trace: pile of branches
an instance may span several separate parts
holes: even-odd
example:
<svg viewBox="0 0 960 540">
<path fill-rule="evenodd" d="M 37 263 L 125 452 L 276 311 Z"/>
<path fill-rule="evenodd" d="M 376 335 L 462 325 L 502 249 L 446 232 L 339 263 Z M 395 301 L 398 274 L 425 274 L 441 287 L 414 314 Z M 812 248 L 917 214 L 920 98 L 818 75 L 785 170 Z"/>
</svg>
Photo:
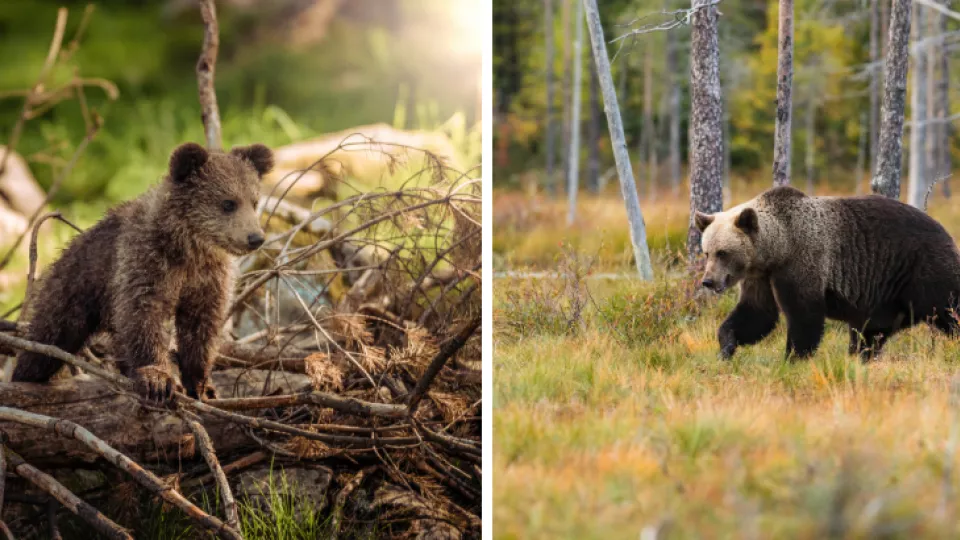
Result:
<svg viewBox="0 0 960 540">
<path fill-rule="evenodd" d="M 481 278 L 481 185 L 427 152 L 354 137 L 343 141 L 338 151 L 377 151 L 388 157 L 385 176 L 413 170 L 399 190 L 351 188 L 348 178 L 333 178 L 343 195 L 337 202 L 288 198 L 289 187 L 309 171 L 332 175 L 327 155 L 277 185 L 286 187 L 265 193 L 259 205 L 268 239 L 262 249 L 238 261 L 238 281 L 213 376 L 220 397 L 202 402 L 178 394 L 167 409 L 143 401 L 113 365 L 109 335 L 97 336 L 77 355 L 23 339 L 24 322 L 0 320 L 0 355 L 27 349 L 53 356 L 71 365 L 51 384 L 0 383 L 0 529 L 12 537 L 56 535 L 58 516 L 70 512 L 109 538 L 129 538 L 143 518 L 144 497 L 178 509 L 197 528 L 227 538 L 241 538 L 238 499 L 257 499 L 257 469 L 297 480 L 296 471 L 308 471 L 318 484 L 296 495 L 328 515 L 329 535 L 373 528 L 382 536 L 479 537 L 481 498 Z M 269 513 L 271 502 L 259 501 Z"/>
</svg>

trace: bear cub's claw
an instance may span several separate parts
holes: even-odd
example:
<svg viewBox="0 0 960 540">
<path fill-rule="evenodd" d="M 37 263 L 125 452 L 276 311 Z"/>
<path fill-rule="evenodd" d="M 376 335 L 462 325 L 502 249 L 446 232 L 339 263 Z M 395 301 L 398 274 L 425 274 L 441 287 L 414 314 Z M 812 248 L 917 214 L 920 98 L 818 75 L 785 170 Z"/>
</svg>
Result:
<svg viewBox="0 0 960 540">
<path fill-rule="evenodd" d="M 183 387 L 170 372 L 160 367 L 154 366 L 145 366 L 135 370 L 133 380 L 136 391 L 147 401 L 160 405 L 165 405 L 169 403 L 175 392 L 183 392 Z"/>
<path fill-rule="evenodd" d="M 209 379 L 195 384 L 189 381 L 185 381 L 186 389 L 186 393 L 189 397 L 203 401 L 211 399 L 217 399 L 218 395 L 215 388 Z"/>
</svg>

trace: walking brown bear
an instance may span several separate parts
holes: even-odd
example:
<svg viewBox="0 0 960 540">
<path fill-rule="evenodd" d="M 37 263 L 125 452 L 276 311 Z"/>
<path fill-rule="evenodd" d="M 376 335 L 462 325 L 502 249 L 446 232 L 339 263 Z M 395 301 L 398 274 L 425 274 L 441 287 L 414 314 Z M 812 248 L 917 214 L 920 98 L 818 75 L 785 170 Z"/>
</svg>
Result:
<svg viewBox="0 0 960 540">
<path fill-rule="evenodd" d="M 138 198 L 115 207 L 93 227 L 73 239 L 60 258 L 44 274 L 30 301 L 28 339 L 77 353 L 91 334 L 104 329 L 111 330 L 118 366 L 145 398 L 164 403 L 177 390 L 197 399 L 216 396 L 209 379 L 233 283 L 232 258 L 258 248 L 265 242 L 256 211 L 262 177 L 273 167 L 273 153 L 263 144 L 235 148 L 228 152 L 209 151 L 191 142 L 176 148 L 170 159 L 169 173 L 162 183 Z M 40 354 L 21 351 L 13 377 L 13 381 L 46 382 L 62 367 L 62 361 Z M 177 355 L 182 384 L 178 383 L 171 369 L 170 341 L 164 325 L 172 318 L 176 329 Z"/>
<path fill-rule="evenodd" d="M 717 214 L 695 213 L 695 225 L 703 232 L 702 247 L 707 259 L 702 285 L 719 292 L 740 283 L 740 302 L 717 331 L 723 358 L 731 358 L 738 346 L 759 342 L 774 330 L 782 311 L 787 321 L 787 356 L 805 357 L 816 352 L 824 332 L 825 317 L 849 324 L 850 354 L 859 353 L 865 360 L 878 353 L 890 335 L 923 321 L 952 336 L 960 332 L 956 308 L 960 299 L 960 252 L 951 237 L 939 223 L 915 207 L 882 196 L 840 197 L 812 197 L 790 187 L 776 187 L 750 201 Z"/>
</svg>

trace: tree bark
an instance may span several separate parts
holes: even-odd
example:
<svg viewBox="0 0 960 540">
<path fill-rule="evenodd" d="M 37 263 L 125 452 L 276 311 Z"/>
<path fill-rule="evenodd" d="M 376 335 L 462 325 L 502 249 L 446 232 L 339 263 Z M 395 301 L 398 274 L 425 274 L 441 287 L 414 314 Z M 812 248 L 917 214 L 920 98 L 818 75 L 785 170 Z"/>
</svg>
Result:
<svg viewBox="0 0 960 540">
<path fill-rule="evenodd" d="M 111 446 L 140 463 L 162 461 L 175 463 L 178 459 L 194 457 L 195 449 L 191 432 L 175 412 L 143 407 L 137 397 L 127 392 L 119 392 L 106 380 L 74 377 L 45 384 L 19 383 L 0 383 L 0 406 L 14 408 L 71 421 L 84 426 Z M 0 430 L 6 434 L 9 447 L 35 466 L 68 466 L 97 460 L 98 456 L 86 446 L 74 440 L 60 436 L 53 430 L 45 430 L 11 422 L 0 422 Z M 259 396 L 269 372 L 258 370 L 228 369 L 213 372 L 214 383 L 220 390 L 234 397 Z M 217 418 L 204 420 L 204 426 L 216 444 L 217 451 L 224 454 L 254 444 L 241 427 Z M 303 375 L 286 375 L 279 378 L 274 372 L 270 386 L 285 393 L 302 389 L 295 386 L 309 385 L 309 378 Z"/>
<path fill-rule="evenodd" d="M 646 231 L 631 167 L 617 98 L 612 78 L 603 30 L 595 0 L 583 0 L 592 47 L 592 54 L 596 62 L 600 85 L 604 100 L 604 108 L 622 193 L 625 202 L 635 260 L 641 279 L 653 280 L 653 272 L 646 237 Z"/>
<path fill-rule="evenodd" d="M 555 192 L 554 166 L 555 162 L 555 139 L 553 118 L 554 114 L 554 66 L 553 58 L 554 48 L 553 25 L 553 9 L 552 0 L 544 0 L 545 61 L 546 95 L 546 177 L 550 192 Z"/>
<path fill-rule="evenodd" d="M 884 70 L 884 89 L 879 140 L 879 152 L 876 173 L 871 182 L 872 192 L 892 198 L 899 198 L 902 154 L 902 143 L 908 62 L 908 53 L 911 19 L 911 0 L 892 0 L 892 14 L 890 22 Z"/>
<path fill-rule="evenodd" d="M 950 87 L 949 66 L 949 55 L 946 45 L 941 43 L 937 48 L 936 64 L 937 68 L 936 81 L 936 96 L 934 100 L 938 122 L 936 126 L 937 145 L 936 177 L 942 178 L 942 194 L 947 198 L 951 196 L 949 181 L 952 167 L 951 148 L 951 138 L 952 124 L 944 121 L 950 114 L 950 106 L 949 91 Z M 936 34 L 941 35 L 947 33 L 947 17 L 940 13 L 936 13 Z M 947 4 L 947 0 L 944 0 L 943 4 Z"/>
<path fill-rule="evenodd" d="M 643 98 L 643 114 L 644 146 L 641 151 L 646 167 L 647 193 L 648 199 L 653 199 L 655 195 L 657 182 L 656 177 L 655 149 L 656 145 L 656 137 L 653 116 L 653 48 L 650 39 L 654 36 L 649 36 L 644 49 L 644 75 Z"/>
<path fill-rule="evenodd" d="M 586 165 L 587 179 L 587 187 L 592 194 L 598 193 L 601 173 L 599 150 L 600 130 L 600 118 L 601 114 L 598 78 L 596 64 L 591 54 L 590 61 L 588 93 L 589 115 L 587 126 L 587 161 Z"/>
<path fill-rule="evenodd" d="M 871 0 L 870 13 L 870 33 L 869 48 L 871 67 L 869 90 L 870 109 L 869 124 L 869 163 L 873 166 L 877 161 L 880 115 L 880 102 L 879 93 L 881 68 L 875 64 L 879 63 L 880 45 L 880 20 L 879 5 L 886 0 Z M 861 179 L 857 179 L 857 188 L 859 191 Z"/>
<path fill-rule="evenodd" d="M 570 150 L 571 146 L 571 108 L 572 66 L 570 25 L 571 23 L 570 0 L 561 0 L 561 23 L 563 30 L 562 40 L 563 44 L 563 70 L 562 95 L 562 127 L 563 179 L 568 179 L 571 160 Z"/>
<path fill-rule="evenodd" d="M 911 70 L 911 116 L 909 166 L 909 178 L 908 204 L 918 208 L 923 208 L 927 187 L 927 177 L 928 173 L 926 157 L 926 151 L 928 82 L 927 51 L 919 48 L 914 55 L 914 64 Z M 925 21 L 926 9 L 914 3 L 913 43 L 918 43 L 923 39 L 926 28 Z"/>
<path fill-rule="evenodd" d="M 774 146 L 773 175 L 773 185 L 778 186 L 789 185 L 791 173 L 791 125 L 792 103 L 793 57 L 793 0 L 779 0 L 778 54 L 776 120 Z"/>
<path fill-rule="evenodd" d="M 570 164 L 567 181 L 568 197 L 568 205 L 567 224 L 571 225 L 575 222 L 579 171 L 580 125 L 582 62 L 583 11 L 581 2 L 577 1 L 577 7 L 574 21 L 575 25 L 573 83 L 571 106 L 572 110 L 570 127 L 571 131 L 571 137 L 569 150 Z"/>
<path fill-rule="evenodd" d="M 864 173 L 868 159 L 867 152 L 868 126 L 867 113 L 862 113 L 860 119 L 859 130 L 858 153 L 857 163 L 854 176 L 855 180 L 855 195 L 863 195 L 863 183 Z"/>
<path fill-rule="evenodd" d="M 665 75 L 668 109 L 667 113 L 668 123 L 668 169 L 671 191 L 676 196 L 679 192 L 681 177 L 680 132 L 681 99 L 680 78 L 677 73 L 679 68 L 678 47 L 675 31 L 667 31 L 666 36 L 666 62 Z M 664 2 L 664 11 L 669 9 L 669 2 Z"/>
<path fill-rule="evenodd" d="M 811 89 L 806 105 L 805 132 L 805 161 L 806 183 L 806 192 L 811 195 L 815 192 L 814 182 L 815 180 L 815 123 L 816 107 L 815 90 Z"/>
<path fill-rule="evenodd" d="M 719 70 L 718 14 L 715 4 L 697 9 L 692 18 L 691 43 L 691 75 L 690 90 L 691 100 L 690 155 L 691 170 L 690 177 L 690 212 L 687 243 L 688 256 L 691 263 L 701 254 L 700 233 L 694 222 L 695 211 L 714 213 L 722 209 L 723 144 L 722 139 L 722 103 Z M 693 5 L 696 9 L 704 0 L 694 0 Z"/>
</svg>

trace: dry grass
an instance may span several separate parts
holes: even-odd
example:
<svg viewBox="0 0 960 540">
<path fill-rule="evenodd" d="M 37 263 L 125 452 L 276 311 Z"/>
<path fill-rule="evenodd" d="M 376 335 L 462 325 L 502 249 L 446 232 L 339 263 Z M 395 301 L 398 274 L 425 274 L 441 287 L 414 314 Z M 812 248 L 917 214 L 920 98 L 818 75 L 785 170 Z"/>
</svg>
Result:
<svg viewBox="0 0 960 540">
<path fill-rule="evenodd" d="M 846 329 L 829 322 L 825 342 L 813 361 L 784 363 L 784 325 L 760 345 L 742 349 L 731 363 L 717 359 L 716 327 L 735 302 L 734 292 L 721 297 L 693 294 L 686 280 L 677 276 L 651 283 L 591 280 L 580 324 L 569 324 L 571 286 L 563 280 L 500 279 L 495 285 L 494 462 L 495 535 L 500 538 L 942 538 L 960 536 L 956 443 L 960 437 L 960 343 L 919 327 L 892 340 L 882 359 L 865 366 L 847 356 Z M 501 260 L 533 266 L 566 258 L 558 246 L 566 231 L 560 206 L 541 200 L 539 213 L 560 221 L 494 219 Z M 679 237 L 686 222 L 686 207 L 681 201 L 664 201 L 647 215 L 651 229 Z M 613 230 L 625 228 L 618 199 L 585 200 L 584 209 Z M 580 238 L 580 252 L 593 253 L 613 235 L 586 223 L 570 235 Z M 930 212 L 960 237 L 960 212 L 938 199 Z M 629 257 L 619 263 L 614 252 L 597 264 L 629 272 Z M 539 256 L 533 245 L 546 246 Z"/>
</svg>

